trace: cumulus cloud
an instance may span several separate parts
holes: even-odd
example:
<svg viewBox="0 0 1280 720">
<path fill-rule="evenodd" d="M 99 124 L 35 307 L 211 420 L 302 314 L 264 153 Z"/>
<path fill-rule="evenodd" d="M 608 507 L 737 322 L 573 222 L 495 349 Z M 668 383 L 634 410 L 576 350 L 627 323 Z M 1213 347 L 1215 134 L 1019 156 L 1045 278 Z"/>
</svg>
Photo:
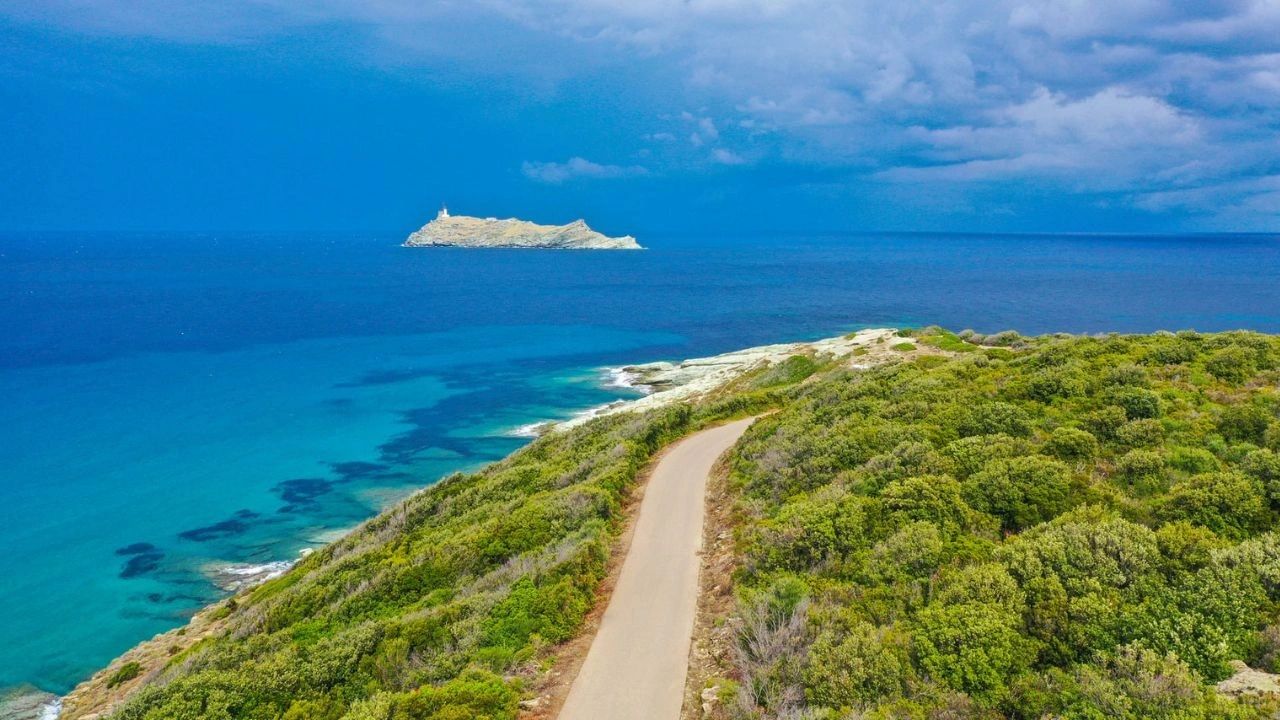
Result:
<svg viewBox="0 0 1280 720">
<path fill-rule="evenodd" d="M 558 184 L 577 179 L 612 179 L 647 175 L 647 169 L 639 165 L 626 166 L 599 164 L 580 157 L 573 157 L 563 162 L 535 162 L 527 161 L 522 164 L 521 171 L 524 176 L 534 181 L 549 184 Z"/>
<path fill-rule="evenodd" d="M 1129 190 L 1138 184 L 1161 179 L 1161 174 L 1177 169 L 1195 171 L 1191 164 L 1203 148 L 1203 132 L 1198 122 L 1162 100 L 1112 87 L 1077 100 L 1040 88 L 1026 101 L 990 111 L 987 124 L 931 129 L 913 127 L 911 135 L 921 143 L 920 154 L 934 162 L 926 165 L 890 168 L 877 174 L 882 179 L 905 182 L 935 181 L 960 182 L 1028 178 L 1056 178 L 1083 191 Z"/>
<path fill-rule="evenodd" d="M 746 159 L 734 152 L 724 148 L 717 148 L 712 151 L 712 159 L 719 164 L 728 165 L 742 165 L 747 163 Z"/>
</svg>

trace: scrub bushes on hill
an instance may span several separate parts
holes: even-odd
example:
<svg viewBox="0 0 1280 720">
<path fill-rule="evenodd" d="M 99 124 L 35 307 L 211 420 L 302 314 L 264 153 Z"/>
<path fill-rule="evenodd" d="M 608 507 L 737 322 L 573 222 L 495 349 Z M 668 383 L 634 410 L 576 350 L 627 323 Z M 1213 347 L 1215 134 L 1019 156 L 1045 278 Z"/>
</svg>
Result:
<svg viewBox="0 0 1280 720">
<path fill-rule="evenodd" d="M 592 604 L 620 521 L 623 496 L 655 451 L 709 418 L 750 407 L 757 401 L 745 396 L 697 414 L 685 406 L 645 416 L 616 416 L 564 434 L 555 434 L 478 473 L 451 477 L 367 522 L 360 530 L 302 561 L 295 569 L 228 604 L 227 630 L 174 658 L 166 670 L 111 717 L 121 720 L 269 719 L 346 720 L 450 720 L 515 717 L 523 678 L 533 673 L 540 649 L 574 636 Z"/>
<path fill-rule="evenodd" d="M 1247 333 L 1035 338 L 926 330 L 915 335 L 931 354 L 867 370 L 847 371 L 822 358 L 800 358 L 751 374 L 702 406 L 600 419 L 572 432 L 550 436 L 476 474 L 455 476 L 405 501 L 282 576 L 221 607 L 223 630 L 180 653 L 111 717 L 121 720 L 442 720 L 515 718 L 525 681 L 542 673 L 547 647 L 574 636 L 595 598 L 629 487 L 660 447 L 711 420 L 777 409 L 754 424 L 732 459 L 731 491 L 737 494 L 739 547 L 735 715 L 742 718 L 925 720 L 1078 718 L 1098 720 L 1264 718 L 1277 709 L 1266 702 L 1225 699 L 1211 689 L 1235 660 L 1280 672 L 1280 339 Z"/>
<path fill-rule="evenodd" d="M 1000 360 L 982 352 L 816 376 L 749 431 L 732 464 L 744 522 L 738 534 L 745 561 L 738 574 L 743 642 L 760 643 L 762 608 L 785 586 L 793 599 L 770 627 L 789 627 L 789 651 L 774 658 L 748 653 L 738 657 L 741 694 L 733 712 L 743 718 L 1262 718 L 1275 709 L 1262 701 L 1236 701 L 1218 696 L 1209 685 L 1229 675 L 1229 661 L 1242 659 L 1266 671 L 1280 671 L 1280 534 L 1280 458 L 1274 446 L 1280 433 L 1280 340 L 1258 334 L 1018 338 L 1003 341 L 1014 349 Z M 965 334 L 967 341 L 993 345 L 993 338 Z"/>
</svg>

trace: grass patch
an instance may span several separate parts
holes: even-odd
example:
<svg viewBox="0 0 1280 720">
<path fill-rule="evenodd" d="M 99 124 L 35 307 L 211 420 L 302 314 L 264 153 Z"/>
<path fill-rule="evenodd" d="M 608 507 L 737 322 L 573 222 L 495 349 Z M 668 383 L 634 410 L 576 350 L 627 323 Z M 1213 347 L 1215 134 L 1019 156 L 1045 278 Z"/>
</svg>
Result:
<svg viewBox="0 0 1280 720">
<path fill-rule="evenodd" d="M 974 352 L 980 350 L 977 346 L 965 341 L 955 334 L 947 331 L 940 331 L 921 336 L 918 340 L 922 343 L 948 352 L 963 353 Z"/>
<path fill-rule="evenodd" d="M 138 677 L 142 671 L 141 665 L 137 662 L 128 662 L 120 667 L 107 681 L 107 688 L 113 688 Z"/>
</svg>

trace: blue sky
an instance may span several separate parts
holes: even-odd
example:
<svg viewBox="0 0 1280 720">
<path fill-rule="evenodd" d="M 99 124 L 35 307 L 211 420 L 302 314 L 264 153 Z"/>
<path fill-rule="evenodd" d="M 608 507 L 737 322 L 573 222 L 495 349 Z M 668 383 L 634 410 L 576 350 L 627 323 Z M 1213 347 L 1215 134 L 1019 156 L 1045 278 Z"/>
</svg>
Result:
<svg viewBox="0 0 1280 720">
<path fill-rule="evenodd" d="M 1280 1 L 1218 0 L 1181 3 L 1125 0 L 822 2 L 815 0 L 477 0 L 462 2 L 228 0 L 214 4 L 176 0 L 0 0 L 0 229 L 335 231 L 402 232 L 428 219 L 443 200 L 457 212 L 563 222 L 581 216 L 608 232 L 880 230 L 1065 231 L 1275 231 L 1280 221 Z"/>
</svg>

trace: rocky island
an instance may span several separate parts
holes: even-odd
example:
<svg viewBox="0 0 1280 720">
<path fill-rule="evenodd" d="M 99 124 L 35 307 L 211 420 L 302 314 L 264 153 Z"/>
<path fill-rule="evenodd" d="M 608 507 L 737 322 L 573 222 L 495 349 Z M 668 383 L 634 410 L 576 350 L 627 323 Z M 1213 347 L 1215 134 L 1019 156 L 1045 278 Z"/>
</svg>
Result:
<svg viewBox="0 0 1280 720">
<path fill-rule="evenodd" d="M 563 225 L 543 225 L 517 219 L 481 218 L 449 215 L 447 208 L 442 208 L 436 218 L 409 236 L 403 246 L 414 247 L 520 248 L 622 250 L 643 249 L 632 236 L 609 237 L 590 229 L 582 219 Z"/>
</svg>

